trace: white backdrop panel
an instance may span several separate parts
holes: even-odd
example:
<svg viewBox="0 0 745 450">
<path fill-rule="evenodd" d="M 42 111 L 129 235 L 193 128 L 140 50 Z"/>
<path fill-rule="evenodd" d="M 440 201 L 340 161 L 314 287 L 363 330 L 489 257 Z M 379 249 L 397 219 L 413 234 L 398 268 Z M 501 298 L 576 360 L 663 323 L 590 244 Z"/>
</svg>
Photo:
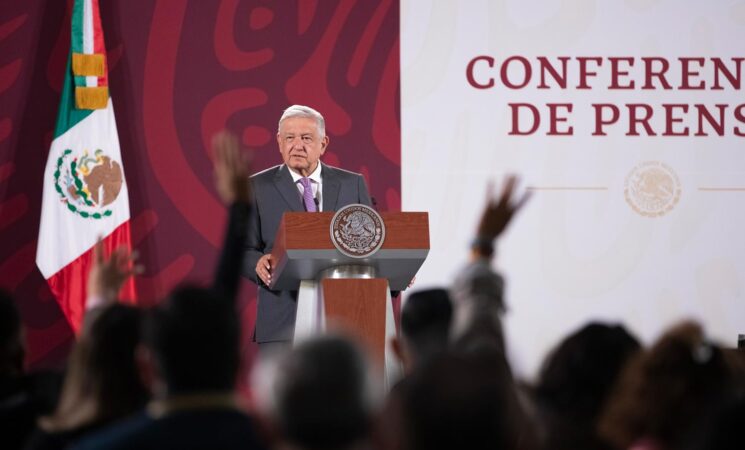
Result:
<svg viewBox="0 0 745 450">
<path fill-rule="evenodd" d="M 466 250 L 484 201 L 487 181 L 511 172 L 522 174 L 523 185 L 535 188 L 535 195 L 500 242 L 497 265 L 508 281 L 506 321 L 511 360 L 520 374 L 533 375 L 546 351 L 571 330 L 592 319 L 620 321 L 648 342 L 673 322 L 690 316 L 704 323 L 712 337 L 733 344 L 745 327 L 745 138 L 735 135 L 736 126 L 745 133 L 745 117 L 739 122 L 733 110 L 745 102 L 744 90 L 720 79 L 721 90 L 713 90 L 713 69 L 708 60 L 693 81 L 706 83 L 706 90 L 638 89 L 644 80 L 640 57 L 663 57 L 672 64 L 666 78 L 674 88 L 683 81 L 678 57 L 721 57 L 733 71 L 732 58 L 745 56 L 745 1 L 652 1 L 473 1 L 401 0 L 402 142 L 402 180 L 403 210 L 430 212 L 432 253 L 417 277 L 416 288 L 447 284 L 466 260 Z M 698 117 L 693 104 L 703 104 L 716 113 L 715 104 L 726 104 L 724 134 L 720 137 L 704 121 L 705 136 L 665 136 L 665 104 L 691 105 L 673 129 L 697 131 Z M 537 89 L 536 57 L 570 57 L 567 88 Z M 519 54 L 534 63 L 532 81 L 523 89 L 508 89 L 499 81 L 499 69 L 506 58 Z M 511 136 L 512 119 L 508 103 L 530 103 L 544 113 L 539 130 L 528 136 Z M 572 103 L 573 111 L 559 129 L 574 126 L 572 136 L 547 136 L 546 103 Z M 649 123 L 658 136 L 648 136 L 639 126 L 640 136 L 627 136 L 629 120 L 626 104 L 647 103 L 654 113 Z M 636 89 L 610 90 L 609 57 L 635 57 L 635 63 L 623 81 L 636 80 Z M 606 127 L 607 136 L 593 136 L 595 117 L 592 103 L 609 103 L 619 106 L 619 122 Z M 587 90 L 575 89 L 580 78 L 575 57 L 596 56 L 605 58 Z M 483 83 L 490 77 L 497 78 L 494 88 L 481 90 L 470 86 L 466 78 L 467 63 L 480 54 L 495 59 L 495 69 L 479 63 L 473 74 Z M 637 211 L 654 201 L 664 202 L 669 210 L 659 217 L 645 217 Z M 520 65 L 510 64 L 510 79 L 521 80 Z M 626 188 L 637 188 L 628 202 L 624 193 Z"/>
</svg>

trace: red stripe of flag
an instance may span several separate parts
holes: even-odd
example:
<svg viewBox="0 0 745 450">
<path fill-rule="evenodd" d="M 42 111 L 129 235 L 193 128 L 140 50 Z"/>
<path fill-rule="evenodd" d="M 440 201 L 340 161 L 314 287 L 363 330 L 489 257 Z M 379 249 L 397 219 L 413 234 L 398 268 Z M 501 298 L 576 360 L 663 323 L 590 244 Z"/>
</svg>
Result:
<svg viewBox="0 0 745 450">
<path fill-rule="evenodd" d="M 85 311 L 85 300 L 87 296 L 87 288 L 86 284 L 92 263 L 93 249 L 91 248 L 75 260 L 56 273 L 47 280 L 51 290 L 57 299 L 64 313 L 76 334 L 80 331 Z M 128 220 L 103 239 L 104 255 L 110 255 L 113 250 L 121 246 L 131 248 L 130 226 Z M 119 297 L 125 303 L 133 303 L 136 297 L 135 292 L 134 280 L 131 276 L 119 292 Z"/>
<path fill-rule="evenodd" d="M 92 9 L 93 31 L 93 49 L 95 54 L 102 54 L 104 57 L 104 75 L 98 78 L 98 86 L 108 86 L 108 68 L 106 51 L 99 10 L 99 0 L 91 0 Z"/>
</svg>

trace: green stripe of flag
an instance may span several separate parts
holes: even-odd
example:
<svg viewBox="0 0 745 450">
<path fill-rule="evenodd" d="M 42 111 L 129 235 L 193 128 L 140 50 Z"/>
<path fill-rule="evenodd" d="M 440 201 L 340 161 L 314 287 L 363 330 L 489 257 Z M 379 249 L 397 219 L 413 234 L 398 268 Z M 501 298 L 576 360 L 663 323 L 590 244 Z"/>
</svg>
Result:
<svg viewBox="0 0 745 450">
<path fill-rule="evenodd" d="M 54 139 L 55 139 L 84 119 L 94 111 L 92 110 L 83 110 L 75 108 L 75 87 L 72 74 L 72 52 L 68 55 L 68 59 L 58 113 L 57 120 L 54 132 Z"/>
<path fill-rule="evenodd" d="M 84 47 L 83 43 L 84 35 L 84 8 L 85 0 L 75 0 L 72 13 L 71 34 L 71 51 L 77 53 L 84 53 Z M 78 86 L 84 86 L 86 85 L 84 76 L 75 76 L 74 83 Z M 68 72 L 72 68 L 68 67 Z"/>
</svg>

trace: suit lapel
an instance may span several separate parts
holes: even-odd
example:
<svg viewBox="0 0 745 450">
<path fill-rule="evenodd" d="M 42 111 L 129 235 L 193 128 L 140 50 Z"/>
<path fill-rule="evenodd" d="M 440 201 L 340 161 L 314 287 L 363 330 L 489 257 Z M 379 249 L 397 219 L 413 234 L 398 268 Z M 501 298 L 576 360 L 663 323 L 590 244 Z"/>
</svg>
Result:
<svg viewBox="0 0 745 450">
<path fill-rule="evenodd" d="M 298 189 L 294 184 L 292 178 L 286 165 L 281 165 L 274 178 L 275 186 L 282 196 L 292 211 L 301 212 L 305 210 L 300 200 L 300 197 Z"/>
<path fill-rule="evenodd" d="M 336 211 L 340 185 L 335 173 L 330 167 L 322 163 L 322 169 L 321 174 L 323 186 L 322 185 L 323 208 L 324 211 Z"/>
</svg>

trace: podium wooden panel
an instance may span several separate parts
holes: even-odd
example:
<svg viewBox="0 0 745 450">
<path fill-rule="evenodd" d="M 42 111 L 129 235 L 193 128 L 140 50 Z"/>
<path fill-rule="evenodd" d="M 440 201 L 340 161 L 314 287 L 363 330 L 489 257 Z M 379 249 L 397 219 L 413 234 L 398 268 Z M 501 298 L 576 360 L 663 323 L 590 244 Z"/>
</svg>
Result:
<svg viewBox="0 0 745 450">
<path fill-rule="evenodd" d="M 348 333 L 358 336 L 362 342 L 368 349 L 373 360 L 383 364 L 385 349 L 385 321 L 388 284 L 385 279 L 377 278 L 375 279 L 321 279 L 321 286 L 323 293 L 324 309 L 328 325 L 340 327 Z"/>
<path fill-rule="evenodd" d="M 387 347 L 387 339 L 396 334 L 389 290 L 402 290 L 406 288 L 426 258 L 429 250 L 429 235 L 428 214 L 420 212 L 397 212 L 381 213 L 385 228 L 385 236 L 381 248 L 374 254 L 365 258 L 355 258 L 344 255 L 333 245 L 330 235 L 330 226 L 334 212 L 309 213 L 305 212 L 288 212 L 283 215 L 272 252 L 275 263 L 270 290 L 299 290 L 295 331 L 295 343 L 337 325 L 355 335 L 367 346 L 374 361 L 385 369 L 386 381 L 396 360 Z M 327 275 L 332 271 L 340 268 L 341 274 Z M 363 276 L 354 272 L 369 272 Z"/>
<path fill-rule="evenodd" d="M 400 291 L 406 288 L 426 258 L 429 250 L 429 233 L 428 214 L 424 212 L 395 212 L 381 213 L 386 229 L 386 235 L 381 249 L 369 258 L 359 259 L 345 256 L 336 249 L 330 239 L 330 225 L 334 212 L 307 213 L 303 212 L 286 212 L 283 217 L 276 236 L 272 254 L 277 262 L 272 279 L 271 289 L 287 290 L 297 290 L 301 280 L 315 279 L 320 272 L 331 267 L 346 265 L 360 265 L 374 268 L 378 277 L 387 279 L 392 290 Z"/>
</svg>

